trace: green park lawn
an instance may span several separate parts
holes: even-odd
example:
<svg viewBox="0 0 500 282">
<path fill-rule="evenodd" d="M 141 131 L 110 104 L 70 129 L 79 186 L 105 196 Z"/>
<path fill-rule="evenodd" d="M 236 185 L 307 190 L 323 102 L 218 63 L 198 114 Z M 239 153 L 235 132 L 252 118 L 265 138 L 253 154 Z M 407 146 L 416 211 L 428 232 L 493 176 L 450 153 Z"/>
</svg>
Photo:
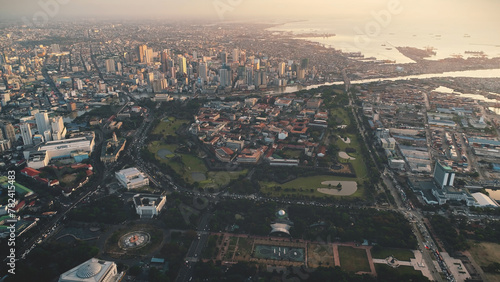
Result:
<svg viewBox="0 0 500 282">
<path fill-rule="evenodd" d="M 184 123 L 189 123 L 189 121 L 187 120 L 178 120 L 172 117 L 170 117 L 162 120 L 158 125 L 152 132 L 153 134 L 174 135 L 175 135 L 175 131 Z"/>
<path fill-rule="evenodd" d="M 321 193 L 317 191 L 317 188 L 330 188 L 326 185 L 322 185 L 321 182 L 326 181 L 358 181 L 354 178 L 342 177 L 326 175 L 318 175 L 320 176 L 303 177 L 281 184 L 274 182 L 259 182 L 261 189 L 261 193 L 271 193 L 271 196 L 312 196 L 321 198 L 330 197 L 340 197 L 338 196 L 334 196 Z M 358 184 L 358 190 L 352 195 L 347 197 L 363 197 L 363 188 Z M 281 187 L 281 189 L 277 190 L 276 187 Z M 311 189 L 313 190 L 311 193 Z"/>
<path fill-rule="evenodd" d="M 407 249 L 387 248 L 372 248 L 371 251 L 372 257 L 375 258 L 380 259 L 384 259 L 390 256 L 394 256 L 397 259 L 401 261 L 410 261 L 410 259 L 414 258 L 414 255 L 412 251 Z"/>
<path fill-rule="evenodd" d="M 346 246 L 339 246 L 338 248 L 340 261 L 340 265 L 342 269 L 348 272 L 353 272 L 355 273 L 359 271 L 367 272 L 371 271 L 367 255 L 365 249 L 358 249 Z"/>
</svg>

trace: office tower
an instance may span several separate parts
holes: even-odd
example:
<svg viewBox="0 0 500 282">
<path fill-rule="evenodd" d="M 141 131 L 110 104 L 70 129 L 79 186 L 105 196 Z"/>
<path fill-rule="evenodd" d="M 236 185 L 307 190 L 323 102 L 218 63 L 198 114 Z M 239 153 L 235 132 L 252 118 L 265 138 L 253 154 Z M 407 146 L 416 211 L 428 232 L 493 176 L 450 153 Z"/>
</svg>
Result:
<svg viewBox="0 0 500 282">
<path fill-rule="evenodd" d="M 253 84 L 253 69 L 250 67 L 246 67 L 246 76 L 245 81 L 246 79 L 246 84 L 249 85 Z"/>
<path fill-rule="evenodd" d="M 3 123 L 2 124 L 3 134 L 6 139 L 10 140 L 10 141 L 13 146 L 16 140 L 15 131 L 15 130 L 11 123 L 5 122 Z"/>
<path fill-rule="evenodd" d="M 305 77 L 305 70 L 298 66 L 297 67 L 297 79 L 299 80 L 303 80 Z"/>
<path fill-rule="evenodd" d="M 261 78 L 261 85 L 266 85 L 267 87 L 268 81 L 267 77 L 267 73 L 266 71 L 262 71 L 260 72 Z"/>
<path fill-rule="evenodd" d="M 162 66 L 162 71 L 166 73 L 169 68 L 167 64 L 168 59 L 169 61 L 169 57 L 168 50 L 166 49 L 162 51 L 161 54 L 160 58 Z"/>
<path fill-rule="evenodd" d="M 107 73 L 111 73 L 116 72 L 115 63 L 114 59 L 107 59 L 106 62 L 106 71 Z"/>
<path fill-rule="evenodd" d="M 187 74 L 187 71 L 186 58 L 181 55 L 179 55 L 178 60 L 179 73 L 182 75 L 183 74 Z"/>
<path fill-rule="evenodd" d="M 305 70 L 308 69 L 309 65 L 309 60 L 308 58 L 304 58 L 303 60 L 302 58 L 301 65 L 301 69 Z"/>
<path fill-rule="evenodd" d="M 239 58 L 240 60 L 239 56 L 240 50 L 236 48 L 234 49 L 233 50 L 232 56 L 233 62 L 239 62 Z"/>
<path fill-rule="evenodd" d="M 41 112 L 43 113 L 39 113 L 35 114 L 35 118 L 38 130 L 39 133 L 43 135 L 46 130 L 50 130 L 50 125 L 48 115 L 46 112 Z"/>
<path fill-rule="evenodd" d="M 260 70 L 260 59 L 256 58 L 255 60 L 254 58 L 254 69 L 256 70 Z"/>
<path fill-rule="evenodd" d="M 154 80 L 152 84 L 154 93 L 155 92 L 160 92 L 167 88 L 168 87 L 168 83 L 166 79 L 165 78 L 161 78 L 163 79 Z"/>
<path fill-rule="evenodd" d="M 148 82 L 148 84 L 152 85 L 152 83 L 154 80 L 154 73 L 150 72 L 147 74 Z"/>
<path fill-rule="evenodd" d="M 243 66 L 238 66 L 237 71 L 237 78 L 239 79 L 243 79 L 245 75 L 245 67 Z"/>
<path fill-rule="evenodd" d="M 51 123 L 52 131 L 52 139 L 55 140 L 59 140 L 64 139 L 64 138 L 66 134 L 66 129 L 64 125 L 63 118 L 59 116 L 54 118 L 52 124 Z"/>
<path fill-rule="evenodd" d="M 280 64 L 279 62 L 278 68 L 278 72 L 279 76 L 283 76 L 285 72 L 285 64 L 286 63 L 282 62 Z"/>
<path fill-rule="evenodd" d="M 23 140 L 24 145 L 32 145 L 33 143 L 32 137 L 31 128 L 29 123 L 22 123 L 20 126 L 21 135 Z"/>
<path fill-rule="evenodd" d="M 245 65 L 246 61 L 246 53 L 244 52 L 240 52 L 240 63 L 241 65 Z"/>
<path fill-rule="evenodd" d="M 147 45 L 139 45 L 138 48 L 138 55 L 139 61 L 140 63 L 144 63 L 145 61 L 145 54 L 147 49 Z"/>
<path fill-rule="evenodd" d="M 122 63 L 121 62 L 117 62 L 116 65 L 116 69 L 118 72 L 122 72 Z"/>
<path fill-rule="evenodd" d="M 169 60 L 169 54 L 168 49 L 164 49 L 161 53 L 161 63 L 166 65 L 167 63 L 168 58 Z"/>
<path fill-rule="evenodd" d="M 146 48 L 144 58 L 146 63 L 153 63 L 154 61 L 154 53 L 152 48 Z"/>
<path fill-rule="evenodd" d="M 231 85 L 230 77 L 229 75 L 229 71 L 226 69 L 220 69 L 219 71 L 220 83 L 221 87 L 226 87 Z"/>
<path fill-rule="evenodd" d="M 205 63 L 200 63 L 199 68 L 199 76 L 204 82 L 207 81 L 207 64 Z"/>
<path fill-rule="evenodd" d="M 433 177 L 436 182 L 440 188 L 444 188 L 446 186 L 453 186 L 454 183 L 455 173 L 451 167 L 444 165 L 443 165 L 438 161 L 437 160 L 435 167 L 433 175 Z"/>
<path fill-rule="evenodd" d="M 6 106 L 7 104 L 10 100 L 10 94 L 8 93 L 2 93 L 1 96 L 1 103 L 2 107 Z"/>
<path fill-rule="evenodd" d="M 198 55 L 196 51 L 193 51 L 193 52 L 192 56 L 194 61 L 198 61 L 197 60 Z"/>
<path fill-rule="evenodd" d="M 259 87 L 262 83 L 262 80 L 261 71 L 256 71 L 254 75 L 254 82 L 253 80 L 255 87 Z"/>
<path fill-rule="evenodd" d="M 220 55 L 222 64 L 225 65 L 227 64 L 227 53 L 225 52 L 221 52 L 221 53 Z"/>
</svg>

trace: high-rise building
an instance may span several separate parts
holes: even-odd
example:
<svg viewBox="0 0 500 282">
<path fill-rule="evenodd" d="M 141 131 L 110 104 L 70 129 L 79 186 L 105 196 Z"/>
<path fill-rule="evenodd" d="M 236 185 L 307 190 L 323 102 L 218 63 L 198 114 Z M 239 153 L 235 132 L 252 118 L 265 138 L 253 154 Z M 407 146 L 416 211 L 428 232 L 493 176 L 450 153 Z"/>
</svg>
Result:
<svg viewBox="0 0 500 282">
<path fill-rule="evenodd" d="M 64 138 L 66 134 L 66 129 L 64 125 L 63 118 L 59 116 L 54 118 L 52 124 L 51 123 L 52 131 L 52 139 L 55 141 L 59 140 L 64 139 Z"/>
<path fill-rule="evenodd" d="M 107 59 L 106 62 L 106 71 L 107 73 L 111 73 L 116 72 L 115 63 L 114 59 L 110 58 L 112 59 Z"/>
<path fill-rule="evenodd" d="M 252 67 L 246 67 L 246 74 L 245 81 L 246 79 L 246 84 L 249 85 L 253 84 L 253 71 Z"/>
<path fill-rule="evenodd" d="M 82 80 L 77 78 L 76 80 L 77 88 L 78 90 L 82 90 L 83 88 L 83 84 Z"/>
<path fill-rule="evenodd" d="M 305 58 L 301 60 L 301 69 L 305 70 L 308 69 L 309 65 L 309 59 L 307 58 Z"/>
<path fill-rule="evenodd" d="M 38 130 L 39 133 L 43 135 L 46 130 L 50 130 L 50 124 L 49 120 L 48 115 L 46 112 L 43 112 L 35 114 L 35 118 Z"/>
<path fill-rule="evenodd" d="M 199 68 L 199 76 L 205 83 L 207 80 L 207 64 L 205 63 L 200 63 Z"/>
<path fill-rule="evenodd" d="M 246 53 L 244 52 L 240 52 L 240 63 L 241 65 L 245 65 L 246 61 Z"/>
<path fill-rule="evenodd" d="M 227 53 L 225 52 L 221 52 L 221 53 L 220 55 L 222 64 L 225 65 L 227 64 Z"/>
<path fill-rule="evenodd" d="M 258 70 L 256 71 L 260 70 L 260 59 L 256 58 L 255 60 L 254 58 L 254 66 L 255 70 Z"/>
<path fill-rule="evenodd" d="M 278 72 L 279 76 L 283 76 L 285 72 L 285 64 L 286 63 L 282 62 L 280 64 L 279 62 L 278 68 Z"/>
<path fill-rule="evenodd" d="M 29 123 L 23 123 L 21 124 L 20 125 L 20 129 L 23 142 L 24 145 L 31 145 L 33 144 L 31 128 Z"/>
<path fill-rule="evenodd" d="M 233 50 L 232 56 L 233 62 L 239 62 L 240 56 L 239 58 L 240 50 L 236 48 L 234 49 Z"/>
<path fill-rule="evenodd" d="M 442 165 L 439 161 L 437 161 L 435 166 L 434 173 L 434 179 L 439 186 L 439 188 L 443 188 L 446 186 L 453 186 L 455 175 L 455 173 L 451 167 L 446 166 Z"/>
<path fill-rule="evenodd" d="M 221 87 L 226 87 L 231 85 L 230 77 L 229 75 L 229 71 L 226 69 L 220 69 L 219 71 L 220 83 Z"/>
<path fill-rule="evenodd" d="M 144 56 L 145 62 L 149 64 L 149 63 L 153 63 L 154 61 L 154 53 L 152 48 L 146 48 Z"/>
<path fill-rule="evenodd" d="M 178 60 L 179 72 L 182 76 L 182 74 L 187 74 L 187 69 L 186 58 L 184 56 L 180 55 L 179 54 Z"/>
<path fill-rule="evenodd" d="M 147 45 L 139 45 L 138 48 L 138 55 L 139 61 L 140 63 L 144 63 L 145 61 L 145 55 L 147 47 Z"/>
<path fill-rule="evenodd" d="M 8 104 L 6 103 L 10 101 L 10 93 L 2 93 L 1 95 L 0 93 L 1 99 L 1 103 L 2 107 L 6 106 Z"/>
<path fill-rule="evenodd" d="M 6 139 L 10 140 L 10 141 L 13 146 L 16 140 L 15 131 L 15 130 L 11 123 L 5 122 L 3 123 L 2 124 L 3 134 Z"/>
</svg>

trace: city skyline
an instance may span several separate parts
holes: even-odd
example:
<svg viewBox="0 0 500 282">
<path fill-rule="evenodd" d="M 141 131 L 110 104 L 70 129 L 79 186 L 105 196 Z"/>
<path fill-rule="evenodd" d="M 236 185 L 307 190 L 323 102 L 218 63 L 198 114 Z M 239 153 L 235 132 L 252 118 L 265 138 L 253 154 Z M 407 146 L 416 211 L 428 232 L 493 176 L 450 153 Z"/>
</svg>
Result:
<svg viewBox="0 0 500 282">
<path fill-rule="evenodd" d="M 287 1 L 281 0 L 266 1 L 262 0 L 247 1 L 241 0 L 237 1 L 217 0 L 208 1 L 196 0 L 185 2 L 151 0 L 140 2 L 128 0 L 122 1 L 115 0 L 103 1 L 91 0 L 87 1 L 71 0 L 49 0 L 36 2 L 27 0 L 3 2 L 0 14 L 4 19 L 11 20 L 24 17 L 30 20 L 39 12 L 47 13 L 50 19 L 75 19 L 75 17 L 106 17 L 102 19 L 122 19 L 127 16 L 133 19 L 162 19 L 181 20 L 185 19 L 212 20 L 303 20 L 321 17 L 349 18 L 352 22 L 361 21 L 369 19 L 373 13 L 391 6 L 396 7 L 401 7 L 401 12 L 406 20 L 456 21 L 461 20 L 469 23 L 490 21 L 493 27 L 499 20 L 495 17 L 495 13 L 500 7 L 500 2 L 491 0 L 469 1 L 460 1 L 444 0 L 439 2 L 428 0 L 423 1 L 393 0 L 376 1 L 360 0 L 354 2 L 319 0 L 305 2 L 296 0 Z"/>
</svg>

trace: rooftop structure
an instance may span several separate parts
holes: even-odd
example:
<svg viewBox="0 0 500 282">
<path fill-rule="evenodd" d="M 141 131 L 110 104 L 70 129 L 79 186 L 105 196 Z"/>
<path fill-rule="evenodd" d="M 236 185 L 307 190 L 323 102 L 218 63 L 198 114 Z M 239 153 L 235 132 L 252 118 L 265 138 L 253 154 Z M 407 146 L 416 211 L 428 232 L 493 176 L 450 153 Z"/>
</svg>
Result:
<svg viewBox="0 0 500 282">
<path fill-rule="evenodd" d="M 123 276 L 123 273 L 118 273 L 116 263 L 109 261 L 99 260 L 95 258 L 92 258 L 87 261 L 75 267 L 60 275 L 59 282 L 115 282 L 120 281 Z"/>
<path fill-rule="evenodd" d="M 166 202 L 166 196 L 145 195 L 137 194 L 133 198 L 137 214 L 142 218 L 151 218 L 159 214 Z"/>
<path fill-rule="evenodd" d="M 149 180 L 144 173 L 140 172 L 137 168 L 133 167 L 116 172 L 115 175 L 120 184 L 124 187 L 128 189 L 133 189 L 145 186 L 149 184 Z"/>
</svg>

